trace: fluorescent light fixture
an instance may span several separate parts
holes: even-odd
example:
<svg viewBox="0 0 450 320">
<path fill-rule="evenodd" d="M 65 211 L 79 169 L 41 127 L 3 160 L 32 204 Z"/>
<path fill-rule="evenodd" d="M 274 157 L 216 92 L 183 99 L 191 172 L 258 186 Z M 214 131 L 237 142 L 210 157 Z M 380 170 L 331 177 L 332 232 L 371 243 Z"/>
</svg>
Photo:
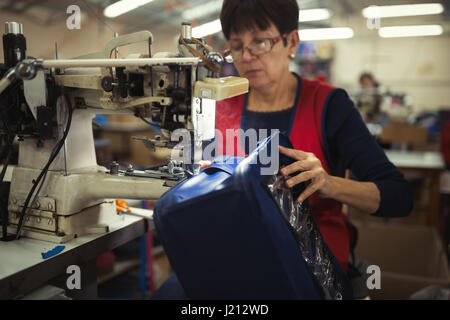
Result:
<svg viewBox="0 0 450 320">
<path fill-rule="evenodd" d="M 110 18 L 114 18 L 137 8 L 153 1 L 154 0 L 121 0 L 119 1 L 114 3 L 105 8 L 103 12 L 104 16 Z"/>
<path fill-rule="evenodd" d="M 312 41 L 327 40 L 344 39 L 348 39 L 354 37 L 354 32 L 352 28 L 346 27 L 342 27 L 338 28 L 330 28 L 308 29 L 304 29 L 299 31 L 300 41 Z"/>
<path fill-rule="evenodd" d="M 196 38 L 201 38 L 213 34 L 220 32 L 222 30 L 220 20 L 218 19 L 208 23 L 195 27 L 192 28 L 192 36 Z"/>
<path fill-rule="evenodd" d="M 331 15 L 330 11 L 327 9 L 309 9 L 307 10 L 300 10 L 299 13 L 299 22 L 317 21 L 329 19 Z"/>
<path fill-rule="evenodd" d="M 441 35 L 444 29 L 439 25 L 418 25 L 416 26 L 403 26 L 387 27 L 383 27 L 379 29 L 379 35 L 384 38 L 407 37 L 431 36 Z"/>
<path fill-rule="evenodd" d="M 212 14 L 219 11 L 222 8 L 223 0 L 217 0 L 213 1 L 209 1 L 203 5 L 192 8 L 187 10 L 182 13 L 182 18 L 189 21 L 208 15 Z"/>
<path fill-rule="evenodd" d="M 213 34 L 217 33 L 222 31 L 221 24 L 219 19 L 218 19 L 193 28 L 192 33 L 193 37 L 200 38 Z M 325 9 L 311 9 L 309 10 L 301 10 L 300 13 L 299 21 L 315 21 L 328 19 L 331 15 L 329 10 Z M 321 30 L 321 32 L 327 32 L 331 33 L 331 38 L 325 38 L 328 39 L 334 39 L 349 38 L 353 37 L 353 30 L 350 28 L 324 28 L 322 29 L 304 29 L 307 30 Z M 309 38 L 309 32 L 306 32 L 305 38 Z"/>
<path fill-rule="evenodd" d="M 441 14 L 444 10 L 443 4 L 437 3 L 426 3 L 424 4 L 418 4 L 398 5 L 376 6 L 371 6 L 363 9 L 362 13 L 365 18 L 374 19 L 378 18 L 397 17 L 411 16 L 428 15 Z"/>
</svg>

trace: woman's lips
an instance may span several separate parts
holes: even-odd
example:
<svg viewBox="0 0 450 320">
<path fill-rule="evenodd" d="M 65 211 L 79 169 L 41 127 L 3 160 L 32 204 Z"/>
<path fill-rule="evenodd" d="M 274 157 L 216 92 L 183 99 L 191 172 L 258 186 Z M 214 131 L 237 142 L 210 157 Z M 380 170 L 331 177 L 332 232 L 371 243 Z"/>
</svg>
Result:
<svg viewBox="0 0 450 320">
<path fill-rule="evenodd" d="M 253 76 L 257 74 L 257 73 L 261 71 L 262 70 L 256 69 L 252 70 L 250 70 L 245 73 L 246 76 Z"/>
</svg>

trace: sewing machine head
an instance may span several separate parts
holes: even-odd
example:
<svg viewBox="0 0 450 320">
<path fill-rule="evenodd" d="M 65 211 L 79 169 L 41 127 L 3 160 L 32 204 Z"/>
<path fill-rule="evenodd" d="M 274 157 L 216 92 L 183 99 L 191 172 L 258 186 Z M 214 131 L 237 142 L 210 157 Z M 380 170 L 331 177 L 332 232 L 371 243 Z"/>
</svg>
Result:
<svg viewBox="0 0 450 320">
<path fill-rule="evenodd" d="M 48 226 L 33 226 L 57 234 L 78 233 L 69 227 L 63 231 L 57 217 L 72 217 L 86 209 L 104 203 L 106 199 L 157 199 L 170 185 L 169 181 L 178 175 L 171 161 L 162 171 L 137 173 L 110 171 L 113 175 L 128 175 L 128 179 L 112 180 L 106 169 L 97 165 L 92 130 L 92 120 L 96 114 L 121 113 L 131 113 L 152 125 L 160 127 L 163 135 L 159 140 L 143 139 L 149 147 L 174 147 L 182 136 L 194 145 L 194 149 L 201 149 L 202 141 L 214 138 L 215 101 L 248 92 L 248 80 L 236 77 L 218 78 L 223 59 L 201 40 L 192 37 L 190 23 L 182 23 L 177 53 L 161 52 L 152 55 L 151 48 L 153 37 L 148 30 L 113 38 L 102 51 L 67 60 L 51 60 L 31 59 L 26 56 L 26 43 L 20 23 L 6 23 L 6 32 L 3 36 L 5 63 L 0 66 L 0 104 L 3 114 L 0 130 L 5 154 L 11 149 L 14 137 L 19 137 L 19 157 L 18 164 L 13 173 L 8 208 L 13 217 L 9 220 L 18 225 L 18 236 L 26 215 L 49 219 Z M 110 58 L 119 47 L 143 41 L 148 43 L 149 52 L 129 55 L 126 59 Z M 201 159 L 201 150 L 199 158 L 195 153 L 182 159 L 192 163 Z M 152 178 L 144 182 L 135 177 Z M 78 220 L 70 225 L 79 225 Z M 185 151 L 192 148 L 185 145 Z"/>
<path fill-rule="evenodd" d="M 31 137 L 45 140 L 56 137 L 57 127 L 49 125 L 56 120 L 57 112 L 57 98 L 64 95 L 72 107 L 79 110 L 88 108 L 100 113 L 128 112 L 144 119 L 149 118 L 161 128 L 168 144 L 170 144 L 170 133 L 178 129 L 186 129 L 196 133 L 193 137 L 197 140 L 206 140 L 214 138 L 214 109 L 201 107 L 203 100 L 219 100 L 247 92 L 249 83 L 244 79 L 233 77 L 217 79 L 223 60 L 220 54 L 212 51 L 203 41 L 192 37 L 191 26 L 188 22 L 182 24 L 177 53 L 162 52 L 152 55 L 151 48 L 153 37 L 149 30 L 113 38 L 102 51 L 68 60 L 50 60 L 26 59 L 26 46 L 21 24 L 7 23 L 4 38 L 5 63 L 3 72 L 12 67 L 16 71 L 14 78 L 24 79 L 23 88 L 10 88 L 8 96 L 3 98 L 2 105 L 14 104 L 14 95 L 28 106 L 28 110 L 20 110 L 27 113 L 18 134 L 22 138 Z M 126 59 L 110 59 L 119 47 L 143 41 L 148 42 L 149 52 L 129 55 Z M 206 102 L 209 106 L 214 103 Z"/>
</svg>

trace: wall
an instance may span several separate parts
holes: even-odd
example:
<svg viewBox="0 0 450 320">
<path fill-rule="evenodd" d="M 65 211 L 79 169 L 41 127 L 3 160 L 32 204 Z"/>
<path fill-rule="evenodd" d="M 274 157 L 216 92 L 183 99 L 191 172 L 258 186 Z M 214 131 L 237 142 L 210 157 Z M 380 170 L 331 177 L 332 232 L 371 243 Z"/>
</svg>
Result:
<svg viewBox="0 0 450 320">
<path fill-rule="evenodd" d="M 41 23 L 51 13 L 47 10 L 42 8 L 33 7 L 26 15 L 16 15 L 6 11 L 0 11 L 0 34 L 3 34 L 5 21 L 15 21 L 23 24 L 23 29 L 27 42 L 27 55 L 47 59 L 54 59 L 55 55 L 55 41 L 58 44 L 58 58 L 72 58 L 89 53 L 98 51 L 102 49 L 106 43 L 114 37 L 114 32 L 118 32 L 120 35 L 124 34 L 126 20 L 117 19 L 113 22 L 109 20 L 106 23 L 100 20 L 93 14 L 82 8 L 81 30 L 69 30 L 66 25 L 66 19 L 70 16 L 63 10 L 59 10 L 62 12 L 56 12 L 52 22 L 48 27 Z M 176 51 L 175 40 L 179 30 L 170 30 L 163 36 L 152 31 L 153 28 L 160 27 L 149 25 L 147 29 L 153 33 L 154 39 L 152 50 L 153 53 L 161 51 Z M 148 53 L 148 45 L 145 43 L 135 44 L 120 49 L 120 57 L 124 57 L 131 53 Z M 0 48 L 0 62 L 3 62 L 3 46 L 1 43 Z M 146 30 L 144 29 L 137 29 L 133 31 Z"/>
<path fill-rule="evenodd" d="M 359 76 L 362 71 L 372 72 L 382 85 L 396 93 L 405 93 L 411 96 L 415 111 L 436 110 L 445 107 L 450 108 L 450 36 L 448 32 L 441 36 L 429 37 L 394 38 L 386 39 L 379 37 L 376 30 L 372 31 L 368 30 L 364 19 L 350 19 L 341 22 L 340 27 L 349 25 L 355 29 L 355 35 L 354 39 L 334 41 L 336 50 L 335 59 L 332 66 L 333 83 L 349 90 L 357 85 Z M 405 25 L 422 22 L 415 20 L 381 21 L 386 25 Z"/>
<path fill-rule="evenodd" d="M 361 71 L 372 71 L 382 84 L 393 92 L 406 93 L 412 97 L 415 111 L 436 110 L 445 106 L 450 107 L 450 32 L 446 32 L 445 36 L 412 38 L 381 39 L 376 32 L 368 30 L 365 21 L 358 11 L 351 16 L 344 12 L 341 16 L 336 13 L 331 22 L 332 26 L 351 26 L 355 31 L 354 39 L 333 41 L 336 48 L 335 59 L 332 66 L 333 84 L 343 87 L 349 90 L 357 86 L 358 77 Z M 28 16 L 41 16 L 45 18 L 49 13 L 44 9 L 32 8 L 26 16 L 18 16 L 4 11 L 0 12 L 0 31 L 6 21 L 17 21 L 22 22 L 27 39 L 29 55 L 42 58 L 54 58 L 55 40 L 58 44 L 59 58 L 70 58 L 100 50 L 113 36 L 114 30 L 122 34 L 127 21 L 117 18 L 114 23 L 108 19 L 107 25 L 88 11 L 83 9 L 82 30 L 68 30 L 66 26 L 67 15 L 63 10 L 54 17 L 54 22 L 47 28 Z M 149 25 L 147 29 L 153 33 L 155 39 L 152 48 L 153 53 L 161 51 L 176 51 L 175 45 L 178 29 L 169 28 L 169 24 L 155 26 Z M 449 23 L 436 16 L 418 18 L 384 19 L 382 25 L 443 23 L 448 29 Z M 143 43 L 121 49 L 121 57 L 125 57 L 128 53 L 146 52 L 147 46 Z M 3 49 L 0 45 L 0 61 L 3 61 Z M 126 28 L 130 29 L 129 21 Z M 218 44 L 215 49 L 221 49 Z"/>
</svg>

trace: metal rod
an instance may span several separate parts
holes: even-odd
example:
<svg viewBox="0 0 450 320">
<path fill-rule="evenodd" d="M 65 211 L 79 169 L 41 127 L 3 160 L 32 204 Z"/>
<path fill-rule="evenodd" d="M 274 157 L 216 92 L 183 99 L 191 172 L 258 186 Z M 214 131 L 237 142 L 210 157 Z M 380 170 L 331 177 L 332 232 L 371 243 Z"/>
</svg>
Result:
<svg viewBox="0 0 450 320">
<path fill-rule="evenodd" d="M 6 75 L 2 76 L 4 77 L 0 79 L 0 94 L 13 82 L 14 82 L 17 77 L 16 74 L 16 68 L 12 68 L 7 71 Z"/>
<path fill-rule="evenodd" d="M 119 47 L 115 48 L 114 53 L 115 51 L 115 59 L 118 59 L 119 57 L 119 48 L 117 48 Z M 117 38 L 119 35 L 116 31 L 114 34 L 114 38 Z"/>
<path fill-rule="evenodd" d="M 44 68 L 65 68 L 88 67 L 134 67 L 138 66 L 141 67 L 145 66 L 164 65 L 168 64 L 187 65 L 196 65 L 200 62 L 200 58 L 186 58 L 153 58 L 131 59 L 92 59 L 52 60 L 44 60 L 42 64 Z"/>
<path fill-rule="evenodd" d="M 11 80 L 9 78 L 5 77 L 4 78 L 0 80 L 0 94 L 11 84 Z"/>
</svg>

